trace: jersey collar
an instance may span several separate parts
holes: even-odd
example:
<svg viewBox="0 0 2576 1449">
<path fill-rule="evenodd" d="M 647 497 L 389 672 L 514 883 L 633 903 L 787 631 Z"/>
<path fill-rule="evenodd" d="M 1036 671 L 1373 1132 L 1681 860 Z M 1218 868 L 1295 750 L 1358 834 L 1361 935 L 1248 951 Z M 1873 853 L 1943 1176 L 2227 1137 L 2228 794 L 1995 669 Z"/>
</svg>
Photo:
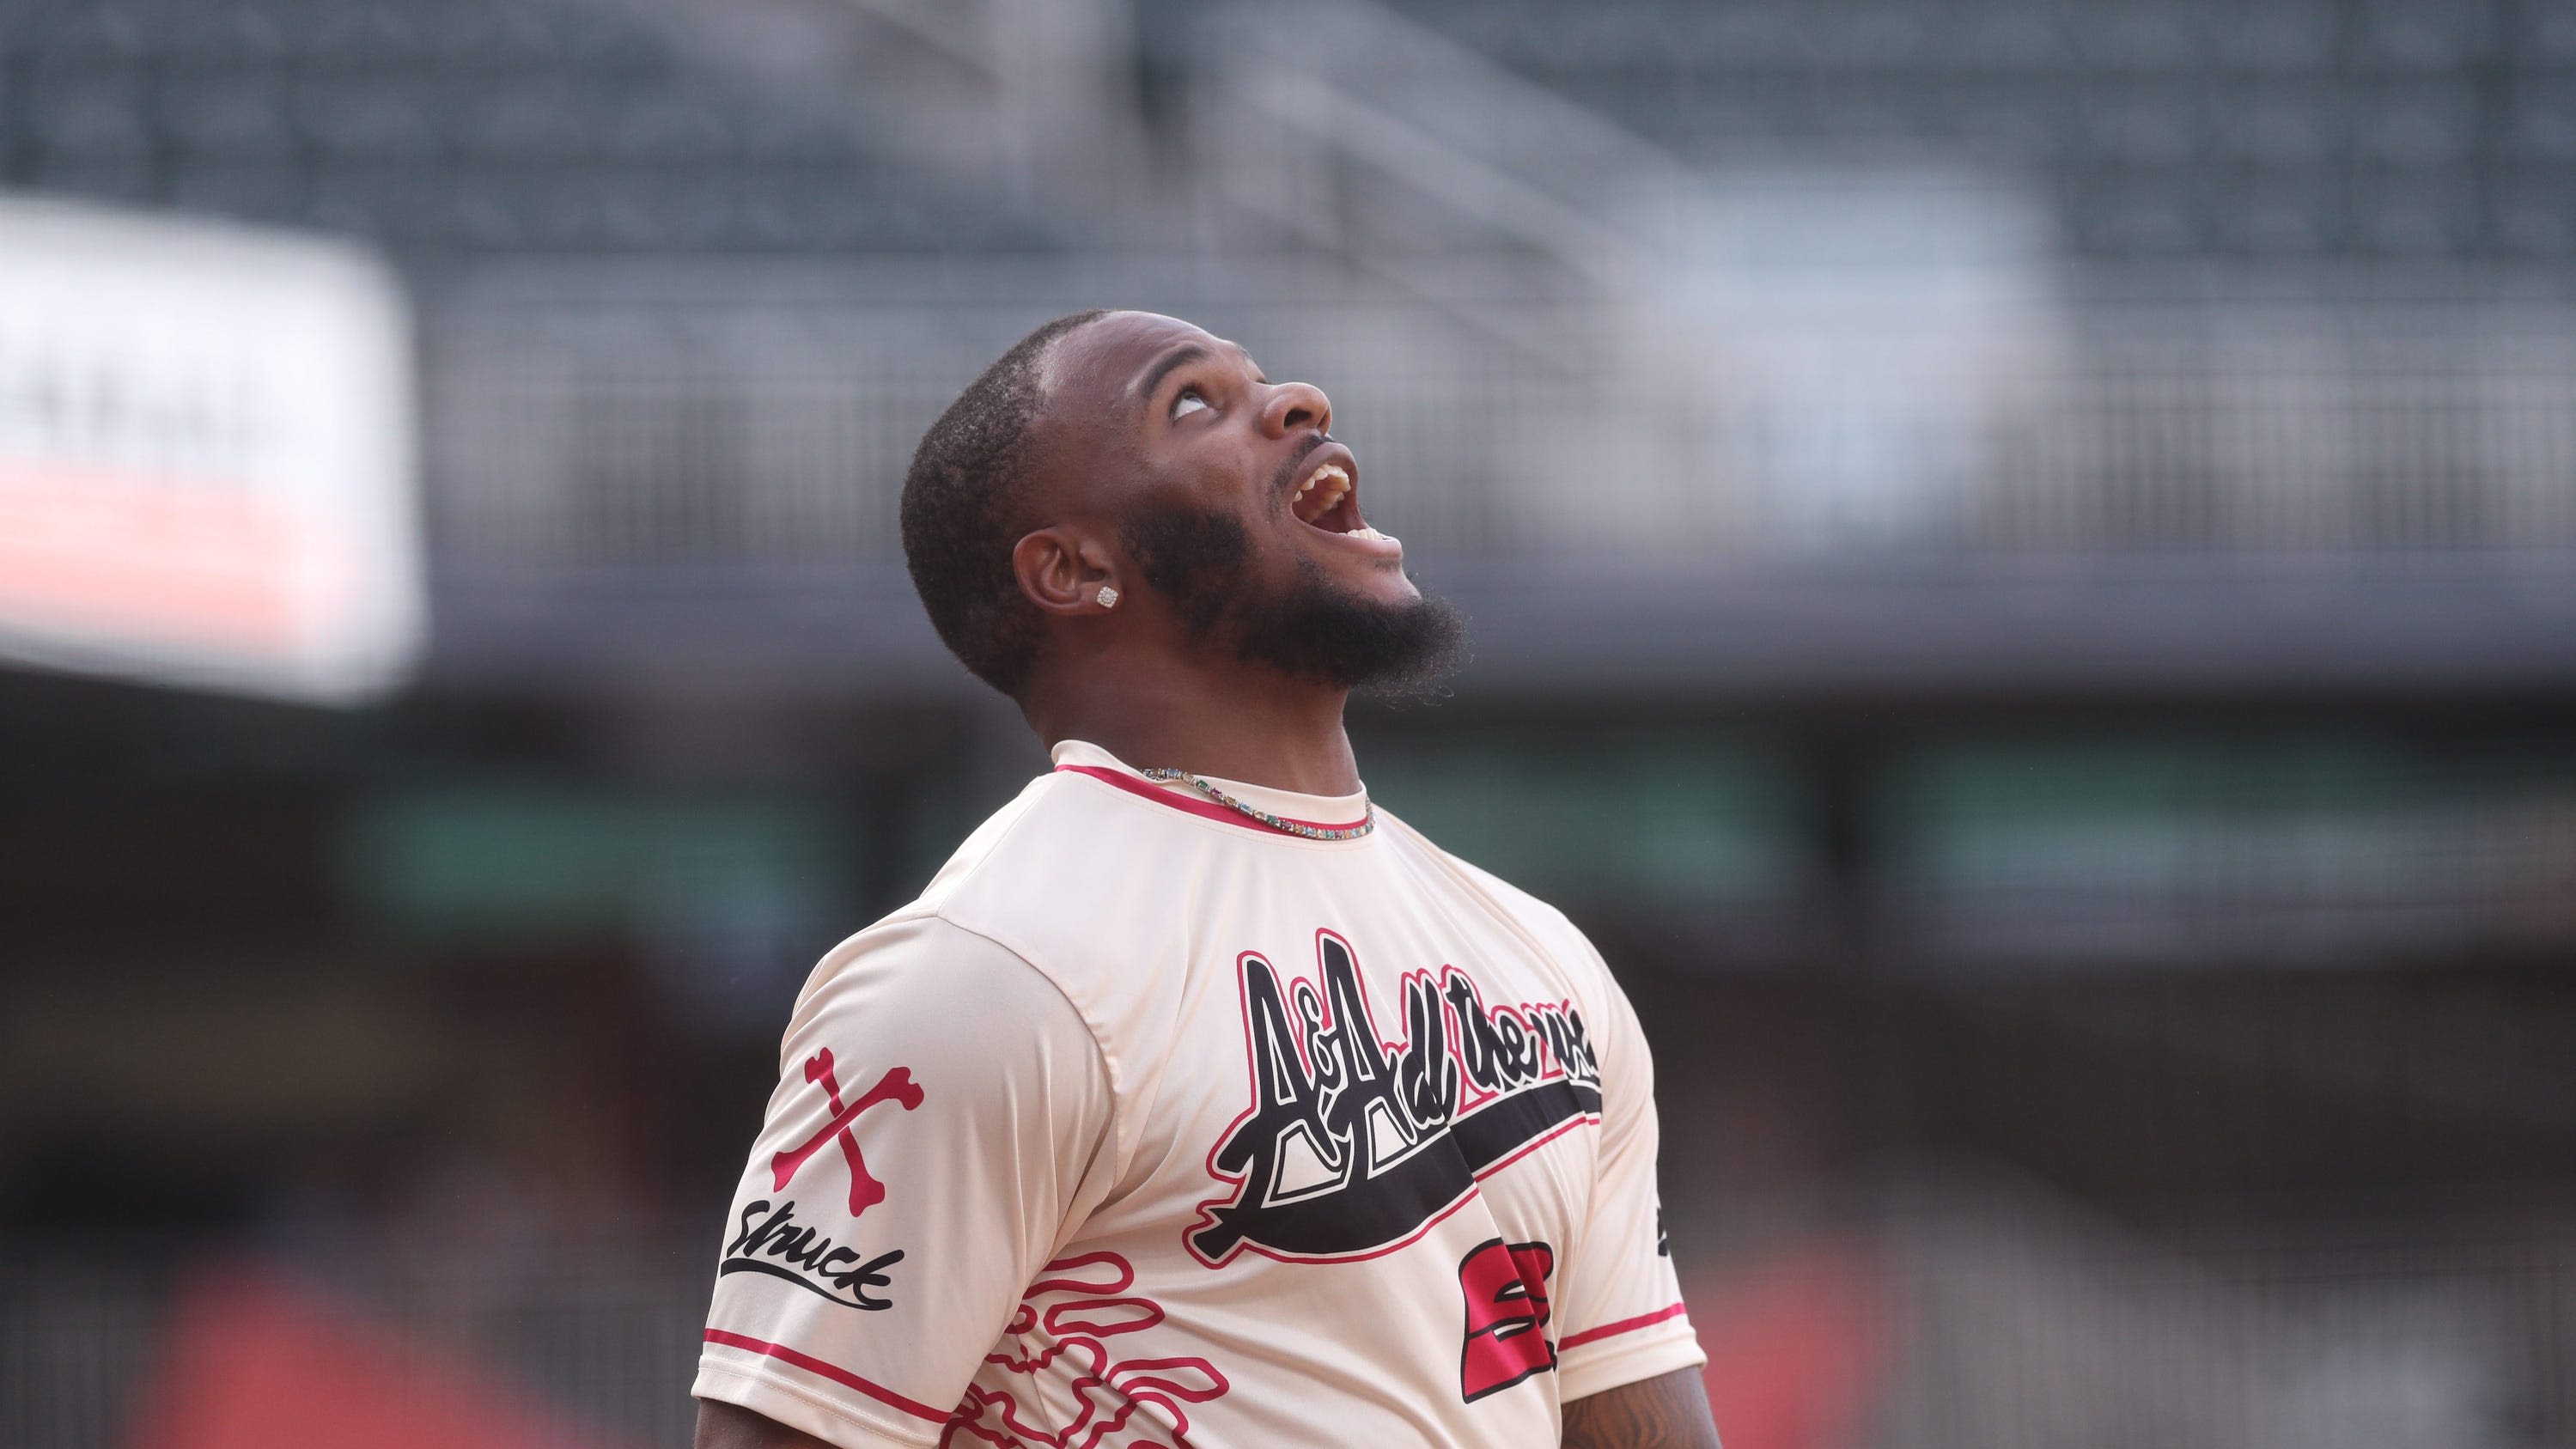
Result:
<svg viewBox="0 0 2576 1449">
<path fill-rule="evenodd" d="M 1087 775 L 1174 809 L 1234 824 L 1261 834 L 1297 838 L 1233 810 L 1184 785 L 1172 785 L 1145 779 L 1136 769 L 1094 744 L 1068 739 L 1055 746 L 1052 757 L 1056 771 Z M 1213 776 L 1202 776 L 1231 796 L 1288 821 L 1330 829 L 1350 829 L 1369 816 L 1367 791 L 1337 797 L 1302 794 Z"/>
</svg>

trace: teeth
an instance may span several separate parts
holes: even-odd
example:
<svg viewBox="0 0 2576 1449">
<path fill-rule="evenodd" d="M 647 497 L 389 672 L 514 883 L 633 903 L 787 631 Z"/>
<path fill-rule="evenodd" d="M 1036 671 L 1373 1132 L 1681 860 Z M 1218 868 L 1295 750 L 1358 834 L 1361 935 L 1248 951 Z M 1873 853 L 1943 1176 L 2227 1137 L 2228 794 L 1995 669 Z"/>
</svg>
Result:
<svg viewBox="0 0 2576 1449">
<path fill-rule="evenodd" d="M 1347 470 L 1338 464 L 1328 463 L 1317 468 L 1300 483 L 1295 501 L 1298 517 L 1312 522 L 1331 512 L 1352 492 L 1353 484 Z"/>
</svg>

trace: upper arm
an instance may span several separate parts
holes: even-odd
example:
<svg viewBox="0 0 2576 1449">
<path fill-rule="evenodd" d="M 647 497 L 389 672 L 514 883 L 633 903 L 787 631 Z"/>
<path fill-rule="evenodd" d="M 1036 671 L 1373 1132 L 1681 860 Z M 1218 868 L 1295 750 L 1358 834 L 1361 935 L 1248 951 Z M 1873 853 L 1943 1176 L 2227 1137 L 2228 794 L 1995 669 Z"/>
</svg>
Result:
<svg viewBox="0 0 2576 1449">
<path fill-rule="evenodd" d="M 718 1270 L 694 1395 L 739 1406 L 800 1434 L 850 1449 L 931 1444 L 1055 1247 L 1104 1195 L 1112 1172 L 1111 1093 L 1104 1062 L 1086 1025 L 1050 981 L 1005 948 L 934 918 L 881 925 L 846 944 L 801 1003 L 783 1044 L 781 1074 L 721 1231 Z M 737 1422 L 719 1413 L 709 1432 L 740 1432 Z"/>
<path fill-rule="evenodd" d="M 700 1399 L 693 1445 L 695 1449 L 831 1449 L 827 1442 L 781 1424 L 765 1416 L 724 1401 Z"/>
<path fill-rule="evenodd" d="M 1683 1369 L 1616 1387 L 1566 1403 L 1563 1413 L 1562 1449 L 1721 1449 L 1699 1370 Z"/>
</svg>

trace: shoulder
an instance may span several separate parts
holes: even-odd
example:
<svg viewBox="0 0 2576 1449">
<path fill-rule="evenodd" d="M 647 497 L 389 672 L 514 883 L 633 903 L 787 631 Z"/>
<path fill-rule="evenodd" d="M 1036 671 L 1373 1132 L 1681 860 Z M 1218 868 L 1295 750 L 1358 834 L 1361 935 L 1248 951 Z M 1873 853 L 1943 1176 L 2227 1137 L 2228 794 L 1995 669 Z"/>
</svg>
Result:
<svg viewBox="0 0 2576 1449">
<path fill-rule="evenodd" d="M 799 1068 L 818 1060 L 902 1065 L 950 1108 L 975 1109 L 1025 1099 L 1053 1102 L 1068 1114 L 1111 1113 L 1117 1087 L 1109 1055 L 1088 1016 L 1045 974 L 1012 949 L 915 906 L 895 913 L 840 942 L 824 955 L 801 993 L 779 1044 L 781 1080 L 795 1082 Z"/>
<path fill-rule="evenodd" d="M 1033 778 L 1018 795 L 977 826 L 937 870 L 915 905 L 933 912 L 993 869 L 996 859 L 1014 847 L 1025 850 L 1028 834 L 1022 829 L 1032 817 L 1046 814 L 1045 807 L 1063 794 L 1054 774 Z"/>
<path fill-rule="evenodd" d="M 1130 836 L 1140 825 L 1105 786 L 1068 772 L 1053 772 L 1033 778 L 1020 794 L 975 829 L 940 868 L 911 908 L 1011 949 L 1044 973 L 1063 967 L 1049 948 L 1050 926 L 1097 908 L 1100 875 L 1140 856 Z"/>
<path fill-rule="evenodd" d="M 1562 910 L 1487 870 L 1446 851 L 1417 830 L 1382 809 L 1377 814 L 1381 829 L 1395 835 L 1410 851 L 1451 876 L 1460 886 L 1484 899 L 1492 909 L 1533 940 L 1567 972 L 1589 984 L 1610 985 L 1602 958 L 1584 933 Z"/>
<path fill-rule="evenodd" d="M 808 996 L 873 995 L 900 988 L 909 998 L 952 1001 L 978 1020 L 995 1020 L 995 1005 L 1052 994 L 1050 1010 L 1071 1013 L 1111 1058 L 1124 1035 L 1121 1001 L 1158 978 L 1149 968 L 1167 945 L 1161 915 L 1137 910 L 1137 903 L 1191 890 L 1190 874 L 1203 867 L 1197 821 L 1078 774 L 1043 774 L 969 835 L 916 900 L 835 948 L 809 982 Z"/>
<path fill-rule="evenodd" d="M 1064 769 L 1035 779 L 1009 806 L 979 827 L 925 891 L 920 904 L 944 919 L 1009 947 L 1072 990 L 1101 969 L 1127 975 L 1157 945 L 1160 914 L 1138 910 L 1142 902 L 1193 898 L 1236 857 L 1244 832 L 1237 824 L 1202 818 L 1090 774 Z"/>
<path fill-rule="evenodd" d="M 1061 898 L 1067 875 L 1104 858 L 1108 846 L 1134 846 L 1180 817 L 1080 772 L 1059 769 L 1036 777 L 1011 801 L 975 829 L 934 876 L 921 897 L 922 905 L 956 918 L 976 914 L 998 890 L 1024 898 L 1033 892 Z"/>
<path fill-rule="evenodd" d="M 842 940 L 824 955 L 800 992 L 790 1030 L 821 1016 L 858 1010 L 896 1013 L 913 1025 L 952 1019 L 971 1021 L 998 1011 L 1035 1025 L 1079 1022 L 1049 977 L 1014 949 L 946 919 L 916 902 Z"/>
</svg>

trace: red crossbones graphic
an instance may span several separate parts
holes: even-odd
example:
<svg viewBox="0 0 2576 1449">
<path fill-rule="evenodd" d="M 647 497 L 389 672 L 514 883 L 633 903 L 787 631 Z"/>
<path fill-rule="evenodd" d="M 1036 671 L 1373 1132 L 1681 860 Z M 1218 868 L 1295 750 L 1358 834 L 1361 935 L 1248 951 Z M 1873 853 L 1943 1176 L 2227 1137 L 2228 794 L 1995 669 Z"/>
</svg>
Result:
<svg viewBox="0 0 2576 1449">
<path fill-rule="evenodd" d="M 922 1089 L 911 1081 L 908 1067 L 889 1068 L 861 1097 L 845 1106 L 842 1100 L 831 1051 L 826 1047 L 804 1062 L 803 1073 L 807 1081 L 821 1083 L 834 1115 L 806 1144 L 773 1156 L 773 1191 L 782 1191 L 801 1165 L 829 1140 L 836 1139 L 850 1170 L 849 1210 L 854 1219 L 884 1199 L 887 1190 L 869 1171 L 848 1125 L 870 1107 L 892 1100 L 908 1112 L 918 1109 L 924 1099 Z"/>
</svg>

